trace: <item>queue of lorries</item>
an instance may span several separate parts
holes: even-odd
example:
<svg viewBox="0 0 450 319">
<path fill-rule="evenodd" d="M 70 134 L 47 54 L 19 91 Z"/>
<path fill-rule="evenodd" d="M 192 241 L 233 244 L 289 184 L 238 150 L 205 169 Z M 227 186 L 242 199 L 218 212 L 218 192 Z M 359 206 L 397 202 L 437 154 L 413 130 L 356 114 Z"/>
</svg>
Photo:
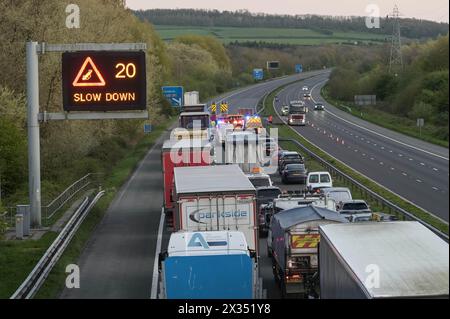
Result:
<svg viewBox="0 0 450 319">
<path fill-rule="evenodd" d="M 242 109 L 236 114 L 214 114 L 214 123 L 205 120 L 209 116 L 208 107 L 197 102 L 193 106 L 185 106 L 179 117 L 179 127 L 164 144 L 162 151 L 164 186 L 164 210 L 172 231 L 168 247 L 164 247 L 159 259 L 160 271 L 159 298 L 180 299 L 258 299 L 267 297 L 260 274 L 261 252 L 266 249 L 271 260 L 274 278 L 279 285 L 283 297 L 316 298 L 423 298 L 448 297 L 449 276 L 448 267 L 448 244 L 418 222 L 396 221 L 393 216 L 372 212 L 365 201 L 353 199 L 349 189 L 334 187 L 330 172 L 308 172 L 304 158 L 300 154 L 280 149 L 263 129 L 261 120 L 252 109 Z M 285 192 L 282 185 L 274 186 L 270 174 L 281 174 L 282 182 L 299 184 L 297 192 Z M 265 168 L 275 160 L 279 172 L 266 173 Z M 195 125 L 194 121 L 200 121 L 202 125 Z"/>
</svg>

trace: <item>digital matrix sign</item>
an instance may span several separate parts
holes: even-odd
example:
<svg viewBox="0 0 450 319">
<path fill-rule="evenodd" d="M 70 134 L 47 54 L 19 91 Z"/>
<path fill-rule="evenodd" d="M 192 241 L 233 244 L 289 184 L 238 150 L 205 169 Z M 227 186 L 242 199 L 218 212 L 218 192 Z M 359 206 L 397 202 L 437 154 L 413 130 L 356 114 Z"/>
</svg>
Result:
<svg viewBox="0 0 450 319">
<path fill-rule="evenodd" d="M 280 62 L 278 61 L 267 61 L 267 69 L 279 69 L 280 66 Z"/>
<path fill-rule="evenodd" d="M 62 54 L 63 94 L 63 105 L 65 111 L 115 111 L 138 110 L 145 110 L 147 97 L 146 90 L 146 75 L 145 52 L 116 51 L 112 52 L 106 51 L 85 51 L 81 52 L 66 52 Z"/>
</svg>

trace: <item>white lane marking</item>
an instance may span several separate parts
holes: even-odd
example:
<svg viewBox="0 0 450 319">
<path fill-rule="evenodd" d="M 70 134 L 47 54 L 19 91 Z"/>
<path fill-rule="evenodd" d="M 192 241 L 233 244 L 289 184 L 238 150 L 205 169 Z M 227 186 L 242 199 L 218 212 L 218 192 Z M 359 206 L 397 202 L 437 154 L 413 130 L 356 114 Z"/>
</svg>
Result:
<svg viewBox="0 0 450 319">
<path fill-rule="evenodd" d="M 438 171 L 438 169 L 437 168 L 433 168 L 434 171 Z"/>
<path fill-rule="evenodd" d="M 425 163 L 420 163 L 420 165 L 425 166 Z"/>
<path fill-rule="evenodd" d="M 407 176 L 408 176 L 408 174 L 404 172 L 403 171 L 402 175 Z"/>
<path fill-rule="evenodd" d="M 423 182 L 419 179 L 417 179 L 416 182 L 421 183 Z"/>
<path fill-rule="evenodd" d="M 411 158 L 409 158 L 409 161 L 413 161 L 413 159 Z"/>
<path fill-rule="evenodd" d="M 389 168 L 393 171 L 396 169 L 393 167 Z"/>
<path fill-rule="evenodd" d="M 153 274 L 152 282 L 151 295 L 150 299 L 157 299 L 157 294 L 159 278 L 159 273 L 158 269 L 159 263 L 159 255 L 161 251 L 162 240 L 162 236 L 163 228 L 165 220 L 165 215 L 164 210 L 162 207 L 160 222 L 158 230 L 158 234 L 155 253 L 154 261 Z"/>
<path fill-rule="evenodd" d="M 343 121 L 359 128 L 367 131 L 371 133 L 387 139 L 397 143 L 404 146 L 420 151 L 433 156 L 449 161 L 449 158 L 434 153 L 406 143 L 397 140 L 380 133 L 374 131 L 352 122 L 345 119 L 333 113 L 326 109 L 325 112 L 326 112 L 339 119 Z M 317 83 L 311 90 L 311 96 L 314 103 L 317 103 L 315 99 L 313 97 L 313 92 L 316 87 L 323 83 L 328 81 L 328 78 L 327 80 Z"/>
<path fill-rule="evenodd" d="M 436 187 L 432 187 L 433 190 L 438 191 L 440 189 Z"/>
<path fill-rule="evenodd" d="M 383 166 L 385 164 L 382 162 L 378 163 Z"/>
</svg>

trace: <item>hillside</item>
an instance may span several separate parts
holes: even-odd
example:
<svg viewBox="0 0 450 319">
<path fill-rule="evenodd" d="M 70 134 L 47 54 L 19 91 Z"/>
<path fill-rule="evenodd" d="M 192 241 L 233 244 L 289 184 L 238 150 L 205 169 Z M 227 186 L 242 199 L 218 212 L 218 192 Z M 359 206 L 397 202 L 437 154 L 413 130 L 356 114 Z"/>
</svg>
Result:
<svg viewBox="0 0 450 319">
<path fill-rule="evenodd" d="M 388 18 L 382 18 L 380 24 L 382 28 L 376 29 L 368 29 L 365 24 L 365 17 L 339 17 L 308 15 L 280 15 L 258 14 L 251 13 L 247 11 L 238 11 L 234 12 L 228 11 L 183 9 L 170 10 L 166 9 L 152 9 L 154 10 L 137 11 L 133 12 L 141 19 L 150 21 L 153 25 L 170 26 L 181 26 L 190 28 L 195 27 L 210 28 L 223 27 L 246 28 L 270 28 L 293 29 L 305 29 L 310 30 L 328 35 L 351 32 L 373 35 L 380 35 L 391 34 L 392 30 L 392 20 Z M 425 39 L 434 38 L 448 33 L 449 27 L 448 23 L 439 23 L 431 21 L 412 19 L 401 19 L 402 33 L 404 37 L 414 39 Z"/>
<path fill-rule="evenodd" d="M 205 35 L 213 36 L 219 39 L 225 44 L 236 43 L 245 44 L 243 43 L 260 42 L 271 44 L 294 45 L 308 45 L 354 43 L 367 44 L 382 43 L 388 41 L 389 35 L 376 34 L 350 31 L 346 32 L 322 32 L 309 29 L 281 28 L 271 28 L 217 27 L 182 26 L 160 25 L 155 25 L 155 29 L 163 40 L 170 41 L 182 35 L 188 34 Z"/>
</svg>

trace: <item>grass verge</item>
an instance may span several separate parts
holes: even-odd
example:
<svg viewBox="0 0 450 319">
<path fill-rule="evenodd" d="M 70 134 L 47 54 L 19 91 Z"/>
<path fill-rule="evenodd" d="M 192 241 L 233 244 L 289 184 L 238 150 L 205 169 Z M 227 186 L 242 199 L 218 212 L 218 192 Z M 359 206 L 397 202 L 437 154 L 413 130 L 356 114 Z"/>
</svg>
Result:
<svg viewBox="0 0 450 319">
<path fill-rule="evenodd" d="M 166 124 L 155 127 L 153 132 L 146 136 L 117 163 L 105 178 L 103 188 L 107 190 L 106 194 L 97 204 L 86 218 L 66 250 L 42 287 L 35 298 L 56 298 L 63 289 L 66 276 L 65 269 L 66 265 L 76 263 L 85 245 L 89 239 L 93 231 L 101 220 L 120 187 L 125 183 L 132 172 L 149 149 L 171 124 L 173 122 L 169 120 Z M 41 257 L 57 236 L 56 232 L 48 232 L 40 240 L 16 241 L 0 241 L 0 298 L 9 298 L 28 275 Z"/>
<path fill-rule="evenodd" d="M 415 121 L 378 110 L 370 106 L 357 106 L 353 105 L 350 107 L 343 102 L 332 98 L 328 92 L 326 86 L 324 86 L 321 91 L 322 97 L 329 103 L 343 111 L 366 121 L 406 135 L 431 143 L 444 147 L 449 148 L 449 141 L 444 140 L 437 138 L 433 135 L 433 130 L 436 129 L 426 124 L 421 133 L 419 131 Z"/>
<path fill-rule="evenodd" d="M 301 143 L 307 148 L 340 170 L 353 178 L 384 198 L 386 199 L 412 214 L 421 220 L 433 226 L 448 235 L 449 231 L 449 226 L 435 217 L 380 186 L 352 169 L 343 163 L 338 161 L 322 151 L 302 137 L 295 133 L 290 127 L 283 125 L 277 125 L 278 133 L 280 138 L 288 138 L 295 139 Z M 265 102 L 264 115 L 277 117 L 273 104 L 274 97 L 286 87 L 293 84 L 291 83 L 281 87 L 270 93 Z M 384 211 L 386 209 L 378 206 L 374 201 L 371 204 L 374 210 Z M 290 142 L 289 149 L 298 150 L 298 148 Z M 357 191 L 356 195 L 365 195 L 358 191 Z M 309 158 L 310 162 L 313 159 Z"/>
</svg>

